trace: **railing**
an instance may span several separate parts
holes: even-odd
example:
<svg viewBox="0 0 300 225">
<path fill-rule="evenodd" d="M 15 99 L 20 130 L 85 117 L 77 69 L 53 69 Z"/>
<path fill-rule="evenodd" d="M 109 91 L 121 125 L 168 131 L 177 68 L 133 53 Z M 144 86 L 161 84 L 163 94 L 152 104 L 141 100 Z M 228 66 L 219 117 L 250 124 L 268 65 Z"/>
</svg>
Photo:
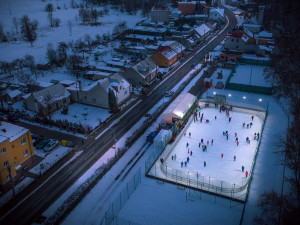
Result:
<svg viewBox="0 0 300 225">
<path fill-rule="evenodd" d="M 115 224 L 119 224 L 114 220 L 117 220 L 117 215 L 119 212 L 123 207 L 127 201 L 135 191 L 140 183 L 141 183 L 141 170 L 139 167 L 139 169 L 134 175 L 124 188 L 117 197 L 109 206 L 106 212 L 105 213 L 105 225 L 109 225 L 114 223 Z"/>
</svg>

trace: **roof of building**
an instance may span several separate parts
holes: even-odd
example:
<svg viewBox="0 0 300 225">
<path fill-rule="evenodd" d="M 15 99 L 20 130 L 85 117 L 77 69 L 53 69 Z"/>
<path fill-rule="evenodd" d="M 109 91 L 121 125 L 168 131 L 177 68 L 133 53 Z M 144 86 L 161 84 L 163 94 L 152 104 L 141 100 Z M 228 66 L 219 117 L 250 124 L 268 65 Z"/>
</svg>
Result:
<svg viewBox="0 0 300 225">
<path fill-rule="evenodd" d="M 22 94 L 22 92 L 17 89 L 15 90 L 14 90 L 7 92 L 7 94 L 10 98 L 14 98 Z"/>
<path fill-rule="evenodd" d="M 150 59 L 151 58 L 147 58 L 143 60 L 139 62 L 139 63 L 132 67 L 137 73 L 143 77 L 145 77 L 145 75 L 147 75 L 153 71 L 156 70 L 156 66 L 155 62 Z"/>
<path fill-rule="evenodd" d="M 261 33 L 260 31 L 258 35 L 260 36 L 258 37 L 271 38 L 273 37 L 273 34 L 270 32 L 266 31 L 261 31 Z"/>
<path fill-rule="evenodd" d="M 215 13 L 216 12 L 220 14 L 220 15 L 224 17 L 224 9 L 218 8 L 212 8 L 210 11 L 210 13 Z"/>
<path fill-rule="evenodd" d="M 62 84 L 58 83 L 59 84 L 54 85 L 36 92 L 32 93 L 32 95 L 42 106 L 46 107 L 48 103 L 49 104 L 50 104 L 59 100 L 62 99 L 66 98 L 70 96 L 70 93 L 64 88 Z"/>
<path fill-rule="evenodd" d="M 6 140 L 7 139 L 9 139 L 10 142 L 12 142 L 23 135 L 27 133 L 29 130 L 23 127 L 19 126 L 9 123 L 5 122 L 1 122 L 0 125 L 0 143 Z"/>
<path fill-rule="evenodd" d="M 180 53 L 185 50 L 185 47 L 180 43 L 176 41 L 168 40 L 170 41 L 166 41 L 161 45 L 163 46 L 167 46 L 171 48 L 171 49 L 177 53 Z"/>
<path fill-rule="evenodd" d="M 172 118 L 176 118 L 181 119 L 190 108 L 194 102 L 195 102 L 196 98 L 195 96 L 189 93 L 182 93 L 184 94 L 180 94 L 168 107 L 164 112 L 163 115 L 163 121 L 167 123 L 171 123 L 172 122 Z"/>
<path fill-rule="evenodd" d="M 191 4 L 195 5 L 196 3 L 196 1 L 191 1 L 189 2 L 183 1 L 177 3 L 180 4 Z"/>
<path fill-rule="evenodd" d="M 115 72 L 119 72 L 122 70 L 118 68 L 116 68 L 105 66 L 98 66 L 97 68 L 100 70 L 104 71 Z"/>
<path fill-rule="evenodd" d="M 155 5 L 154 7 L 153 5 L 152 11 L 165 11 L 169 10 L 167 6 L 161 5 Z"/>
<path fill-rule="evenodd" d="M 203 24 L 201 25 L 196 28 L 195 29 L 196 32 L 201 36 L 203 36 L 210 31 L 210 29 L 207 25 Z"/>
<path fill-rule="evenodd" d="M 172 48 L 168 46 L 164 46 L 160 51 L 160 53 L 168 59 L 170 60 L 171 59 L 177 55 L 177 54 L 176 52 L 172 50 Z"/>
</svg>

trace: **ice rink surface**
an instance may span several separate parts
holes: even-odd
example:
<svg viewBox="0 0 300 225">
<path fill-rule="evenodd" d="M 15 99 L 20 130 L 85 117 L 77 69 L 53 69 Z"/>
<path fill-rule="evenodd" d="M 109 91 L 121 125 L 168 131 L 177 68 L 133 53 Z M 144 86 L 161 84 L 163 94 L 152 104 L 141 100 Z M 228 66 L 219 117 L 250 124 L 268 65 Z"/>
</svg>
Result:
<svg viewBox="0 0 300 225">
<path fill-rule="evenodd" d="M 168 168 L 170 168 L 194 174 L 198 173 L 199 176 L 210 177 L 213 179 L 239 184 L 246 180 L 245 172 L 248 171 L 250 174 L 250 169 L 254 158 L 255 150 L 258 144 L 258 140 L 254 140 L 254 133 L 260 132 L 263 123 L 262 119 L 258 117 L 253 114 L 234 111 L 230 111 L 229 117 L 232 118 L 230 123 L 225 112 L 221 111 L 221 114 L 217 108 L 204 108 L 200 110 L 200 114 L 203 114 L 203 120 L 201 124 L 198 111 L 198 121 L 189 123 L 185 135 L 182 136 L 173 150 L 164 163 Z M 207 151 L 202 151 L 202 145 L 198 146 L 202 138 L 204 143 L 207 147 Z M 253 123 L 252 127 L 247 129 L 243 127 L 243 123 L 249 124 Z M 227 141 L 225 136 L 223 136 L 223 131 L 228 131 L 229 136 Z M 239 142 L 238 146 L 235 140 L 235 134 L 236 132 Z M 189 162 L 185 168 L 184 162 L 187 161 L 187 157 L 189 157 Z M 248 136 L 250 139 L 250 145 L 245 141 Z M 204 123 L 207 118 L 210 123 Z M 242 172 L 242 165 L 246 169 Z M 252 122 L 251 116 L 254 115 L 254 118 Z M 204 161 L 206 161 L 206 167 L 204 167 Z M 234 161 L 234 156 L 236 156 L 236 161 Z M 181 167 L 181 162 L 183 162 L 183 167 Z M 213 138 L 213 146 L 211 143 Z M 223 158 L 221 158 L 221 154 L 223 154 Z"/>
</svg>

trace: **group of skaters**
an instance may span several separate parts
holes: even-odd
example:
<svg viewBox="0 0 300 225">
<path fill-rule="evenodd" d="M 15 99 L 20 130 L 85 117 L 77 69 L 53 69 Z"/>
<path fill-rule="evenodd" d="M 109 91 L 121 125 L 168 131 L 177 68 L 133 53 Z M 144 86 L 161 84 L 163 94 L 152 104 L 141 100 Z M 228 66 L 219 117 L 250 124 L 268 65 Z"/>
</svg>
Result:
<svg viewBox="0 0 300 225">
<path fill-rule="evenodd" d="M 242 124 L 243 128 L 247 128 L 248 129 L 252 127 L 253 123 L 252 120 L 253 122 L 254 117 L 252 114 L 251 118 L 251 122 L 246 124 L 245 122 Z"/>
</svg>

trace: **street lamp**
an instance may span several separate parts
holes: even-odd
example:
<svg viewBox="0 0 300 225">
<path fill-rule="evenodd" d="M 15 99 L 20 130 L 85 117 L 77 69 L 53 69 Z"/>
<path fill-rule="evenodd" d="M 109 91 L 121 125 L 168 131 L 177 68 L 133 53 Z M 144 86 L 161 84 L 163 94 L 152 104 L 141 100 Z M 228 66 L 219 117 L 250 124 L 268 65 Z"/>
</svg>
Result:
<svg viewBox="0 0 300 225">
<path fill-rule="evenodd" d="M 262 102 L 262 99 L 260 97 L 259 102 Z"/>
</svg>

